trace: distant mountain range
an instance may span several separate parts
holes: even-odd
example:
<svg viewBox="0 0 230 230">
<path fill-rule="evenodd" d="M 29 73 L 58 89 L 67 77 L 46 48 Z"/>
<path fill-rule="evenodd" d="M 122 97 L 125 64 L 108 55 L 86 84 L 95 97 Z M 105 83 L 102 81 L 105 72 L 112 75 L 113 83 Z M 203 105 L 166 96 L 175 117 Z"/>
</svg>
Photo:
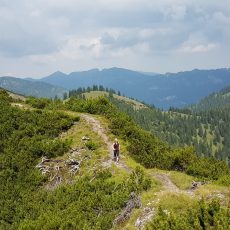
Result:
<svg viewBox="0 0 230 230">
<path fill-rule="evenodd" d="M 180 108 L 192 104 L 197 103 L 198 101 L 211 93 L 218 91 L 227 86 L 230 85 L 230 69 L 226 68 L 213 70 L 195 70 L 176 73 L 157 74 L 153 73 L 146 73 L 118 68 L 110 68 L 101 70 L 95 69 L 79 72 L 75 72 L 68 74 L 63 73 L 59 71 L 48 76 L 35 81 L 34 79 L 25 79 L 20 81 L 21 86 L 20 91 L 15 91 L 17 92 L 28 95 L 28 94 L 36 96 L 50 97 L 50 95 L 62 95 L 67 90 L 96 85 L 102 85 L 106 87 L 114 89 L 129 97 L 132 97 L 149 104 L 153 104 L 157 107 L 165 109 L 172 107 L 178 107 Z M 50 84 L 44 87 L 41 82 Z M 2 78 L 0 78 L 0 86 L 5 87 L 1 85 Z M 34 88 L 30 90 L 30 83 Z M 12 88 L 6 88 L 12 91 L 15 90 Z"/>
<path fill-rule="evenodd" d="M 97 69 L 93 69 L 88 71 L 78 72 L 74 72 L 67 75 L 61 72 L 57 72 L 47 77 L 40 79 L 42 81 L 52 84 L 64 87 L 68 89 L 74 89 L 80 87 L 85 87 L 94 85 L 100 85 L 117 90 L 129 97 L 133 97 L 137 99 L 164 109 L 171 106 L 176 107 L 182 107 L 197 102 L 202 98 L 229 85 L 230 85 L 230 69 L 202 70 L 195 70 L 183 72 L 152 75 L 146 74 L 125 69 L 115 68 L 105 69 L 100 71 Z"/>
<path fill-rule="evenodd" d="M 58 86 L 56 86 L 52 85 L 48 83 L 38 81 L 34 81 L 28 80 L 12 77 L 0 77 L 0 87 L 16 93 L 28 96 L 42 97 L 53 98 L 56 96 L 60 98 L 62 98 L 64 93 L 68 91 L 63 88 Z"/>
</svg>

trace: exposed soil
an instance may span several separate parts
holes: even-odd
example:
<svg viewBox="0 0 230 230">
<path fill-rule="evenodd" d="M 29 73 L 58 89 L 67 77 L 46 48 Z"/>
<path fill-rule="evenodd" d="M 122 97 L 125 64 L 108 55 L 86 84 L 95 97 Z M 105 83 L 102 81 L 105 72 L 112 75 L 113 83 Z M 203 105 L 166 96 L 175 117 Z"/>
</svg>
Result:
<svg viewBox="0 0 230 230">
<path fill-rule="evenodd" d="M 156 176 L 155 177 L 162 183 L 165 190 L 169 192 L 176 192 L 176 193 L 180 192 L 180 190 L 171 180 L 166 174 L 160 173 L 162 174 L 158 173 L 154 175 Z"/>
</svg>

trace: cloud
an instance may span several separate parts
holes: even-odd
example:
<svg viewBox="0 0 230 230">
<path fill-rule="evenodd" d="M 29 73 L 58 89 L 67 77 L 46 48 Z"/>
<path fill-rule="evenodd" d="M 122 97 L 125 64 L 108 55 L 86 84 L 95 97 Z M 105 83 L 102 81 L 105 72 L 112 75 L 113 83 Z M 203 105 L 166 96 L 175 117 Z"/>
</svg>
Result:
<svg viewBox="0 0 230 230">
<path fill-rule="evenodd" d="M 183 46 L 181 49 L 182 52 L 189 53 L 197 53 L 208 52 L 214 50 L 218 48 L 218 45 L 213 43 L 208 43 L 210 44 L 203 44 L 191 46 Z"/>
<path fill-rule="evenodd" d="M 127 65 L 132 68 L 159 72 L 163 72 L 187 69 L 191 67 L 190 62 L 195 64 L 197 59 L 192 60 L 190 54 L 209 54 L 208 58 L 202 61 L 200 65 L 212 67 L 216 60 L 216 65 L 221 63 L 217 55 L 229 57 L 230 21 L 230 0 L 214 1 L 205 0 L 201 1 L 195 0 L 164 0 L 160 1 L 144 0 L 65 0 L 35 0 L 31 1 L 23 0 L 10 1 L 0 0 L 0 30 L 5 32 L 0 33 L 0 56 L 6 65 L 0 68 L 1 73 L 7 66 L 22 73 L 22 67 L 18 68 L 16 63 L 20 62 L 24 67 L 25 72 L 29 72 L 29 65 L 31 69 L 43 65 L 40 71 L 48 72 L 52 68 L 57 69 L 62 66 L 71 72 L 83 66 L 87 68 L 103 66 Z M 171 64 L 176 60 L 180 61 L 181 67 Z M 76 66 L 76 61 L 81 64 Z"/>
</svg>

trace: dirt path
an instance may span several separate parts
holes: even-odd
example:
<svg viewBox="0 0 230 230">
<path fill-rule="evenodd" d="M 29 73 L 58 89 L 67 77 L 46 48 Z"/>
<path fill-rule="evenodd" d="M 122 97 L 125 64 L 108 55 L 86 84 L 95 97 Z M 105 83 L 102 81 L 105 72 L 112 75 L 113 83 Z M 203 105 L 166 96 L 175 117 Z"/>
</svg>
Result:
<svg viewBox="0 0 230 230">
<path fill-rule="evenodd" d="M 190 190 L 182 190 L 175 185 L 170 178 L 166 173 L 155 173 L 150 175 L 155 178 L 161 182 L 163 186 L 162 189 L 154 194 L 155 195 L 154 199 L 150 200 L 147 206 L 142 207 L 141 211 L 138 217 L 135 222 L 135 228 L 138 229 L 144 229 L 147 223 L 153 219 L 157 212 L 157 206 L 163 197 L 169 193 L 178 194 L 185 194 L 189 196 L 194 196 L 194 192 Z"/>
<path fill-rule="evenodd" d="M 106 136 L 106 131 L 104 127 L 102 127 L 102 126 L 99 120 L 98 120 L 92 116 L 88 114 L 81 114 L 81 118 L 83 118 L 86 122 L 92 126 L 92 130 L 98 134 L 102 139 L 107 146 L 108 151 L 109 155 L 109 160 L 103 162 L 103 166 L 107 167 L 111 167 L 113 162 L 112 160 L 113 154 L 112 142 L 110 142 L 107 135 Z M 117 167 L 122 169 L 128 172 L 129 172 L 133 171 L 125 164 L 125 162 L 121 159 L 118 164 L 116 164 Z"/>
<path fill-rule="evenodd" d="M 165 191 L 169 192 L 173 192 L 177 193 L 181 192 L 179 188 L 174 184 L 168 176 L 168 175 L 162 173 L 158 173 L 154 175 L 156 179 L 158 179 L 163 185 Z"/>
<path fill-rule="evenodd" d="M 175 184 L 172 181 L 167 173 L 155 173 L 150 175 L 154 177 L 161 182 L 163 186 L 163 190 L 162 190 L 155 195 L 164 195 L 165 193 L 169 193 L 184 194 L 190 196 L 194 196 L 194 190 L 190 189 L 185 190 L 181 189 Z"/>
</svg>

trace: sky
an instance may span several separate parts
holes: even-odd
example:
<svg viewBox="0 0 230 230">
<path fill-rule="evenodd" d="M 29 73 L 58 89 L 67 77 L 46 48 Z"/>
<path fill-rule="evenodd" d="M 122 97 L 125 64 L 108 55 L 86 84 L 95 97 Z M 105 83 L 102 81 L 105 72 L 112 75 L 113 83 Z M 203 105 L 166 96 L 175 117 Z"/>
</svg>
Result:
<svg viewBox="0 0 230 230">
<path fill-rule="evenodd" d="M 113 0 L 0 0 L 0 76 L 33 77 L 37 78 L 46 76 L 58 70 L 67 73 L 95 68 L 104 69 L 102 68 L 118 67 L 141 71 L 162 73 L 182 71 L 196 69 L 212 69 L 230 67 L 230 0 L 224 0 Z"/>
</svg>

